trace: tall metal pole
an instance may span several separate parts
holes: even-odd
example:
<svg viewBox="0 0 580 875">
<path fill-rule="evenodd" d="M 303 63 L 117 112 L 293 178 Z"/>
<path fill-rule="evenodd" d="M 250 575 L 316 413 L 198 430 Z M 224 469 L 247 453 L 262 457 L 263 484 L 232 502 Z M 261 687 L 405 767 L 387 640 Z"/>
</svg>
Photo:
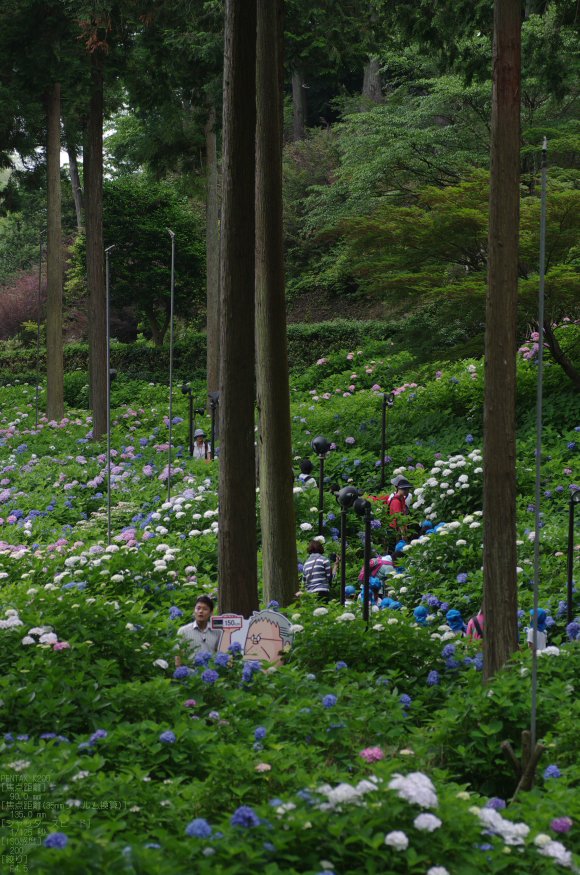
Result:
<svg viewBox="0 0 580 875">
<path fill-rule="evenodd" d="M 211 399 L 211 448 L 210 455 L 211 461 L 214 461 L 215 455 L 215 417 L 216 403 L 215 399 Z"/>
<path fill-rule="evenodd" d="M 38 429 L 39 407 L 39 390 L 40 368 L 40 364 L 39 360 L 40 356 L 40 335 L 41 307 L 41 291 L 42 269 L 42 237 L 45 231 L 40 231 L 39 238 L 39 269 L 38 292 L 37 332 L 37 356 L 36 379 L 36 413 L 35 428 Z"/>
<path fill-rule="evenodd" d="M 341 603 L 344 607 L 345 599 L 346 577 L 346 522 L 347 508 L 343 506 L 341 509 Z"/>
<path fill-rule="evenodd" d="M 380 489 L 384 488 L 385 482 L 385 465 L 386 443 L 386 421 L 387 399 L 386 394 L 383 394 L 382 417 L 382 429 L 381 452 L 381 470 Z"/>
<path fill-rule="evenodd" d="M 371 544 L 371 526 L 372 516 L 369 502 L 369 505 L 366 509 L 364 518 L 365 526 L 364 561 L 363 609 L 363 617 L 368 629 L 369 613 L 369 596 L 370 592 L 369 588 L 370 572 Z"/>
<path fill-rule="evenodd" d="M 574 502 L 570 498 L 569 507 L 569 522 L 568 541 L 567 564 L 567 625 L 573 621 L 573 602 L 572 598 L 573 594 L 573 556 L 574 534 L 573 528 L 574 526 Z"/>
<path fill-rule="evenodd" d="M 193 395 L 190 389 L 189 400 L 189 456 L 192 457 L 193 455 Z"/>
<path fill-rule="evenodd" d="M 536 462 L 535 505 L 534 573 L 534 597 L 533 632 L 531 732 L 531 751 L 535 751 L 536 739 L 537 682 L 537 647 L 539 584 L 540 511 L 542 439 L 541 441 L 542 422 L 543 361 L 545 257 L 546 215 L 547 161 L 547 139 L 544 138 L 542 153 L 542 184 L 541 207 L 540 250 L 540 269 L 538 315 L 538 360 Z"/>
<path fill-rule="evenodd" d="M 324 456 L 320 454 L 319 459 L 320 464 L 319 475 L 319 510 L 318 514 L 319 518 L 318 525 L 318 534 L 322 536 L 324 509 Z"/>
<path fill-rule="evenodd" d="M 174 332 L 174 289 L 175 267 L 175 233 L 168 228 L 166 228 L 171 238 L 171 286 L 170 309 L 170 355 L 169 378 L 169 436 L 168 459 L 168 472 L 167 481 L 168 489 L 167 500 L 169 501 L 171 497 L 171 465 L 172 443 L 172 396 L 173 374 L 173 354 Z"/>
<path fill-rule="evenodd" d="M 107 367 L 106 371 L 107 385 L 107 540 L 109 547 L 111 544 L 111 418 L 110 414 L 111 406 L 111 384 L 110 361 L 110 253 L 115 247 L 115 243 L 105 250 L 106 262 L 106 346 L 107 352 L 106 357 Z"/>
</svg>

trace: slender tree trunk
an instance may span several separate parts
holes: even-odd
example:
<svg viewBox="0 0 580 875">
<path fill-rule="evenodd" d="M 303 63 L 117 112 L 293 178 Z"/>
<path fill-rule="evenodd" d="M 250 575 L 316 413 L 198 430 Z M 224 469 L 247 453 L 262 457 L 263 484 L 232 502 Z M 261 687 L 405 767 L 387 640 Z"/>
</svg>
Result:
<svg viewBox="0 0 580 875">
<path fill-rule="evenodd" d="M 62 299 L 62 242 L 61 219 L 60 139 L 60 83 L 56 83 L 47 95 L 46 107 L 47 111 L 47 306 L 46 334 L 47 356 L 47 417 L 51 420 L 61 420 L 64 414 L 63 379 Z"/>
<path fill-rule="evenodd" d="M 166 313 L 164 325 L 160 327 L 156 317 L 154 309 L 151 305 L 145 304 L 144 307 L 144 311 L 148 319 L 151 328 L 154 345 L 159 347 L 163 346 L 164 340 L 170 321 L 170 313 Z"/>
<path fill-rule="evenodd" d="M 285 606 L 294 600 L 297 583 L 297 560 L 293 487 L 291 422 L 286 323 L 285 277 L 282 214 L 282 125 L 278 56 L 283 47 L 277 33 L 282 18 L 277 7 L 283 6 L 283 0 L 258 0 L 257 55 L 256 182 L 256 333 L 260 463 L 260 515 L 262 539 L 262 567 L 265 602 L 274 599 Z"/>
<path fill-rule="evenodd" d="M 219 602 L 221 611 L 233 611 L 247 617 L 258 608 L 256 511 L 254 438 L 255 330 L 254 324 L 255 166 L 256 0 L 226 0 L 223 119 L 222 236 L 220 290 L 221 335 L 220 340 L 220 387 L 221 427 L 219 500 L 220 508 L 219 544 Z"/>
<path fill-rule="evenodd" d="M 69 172 L 73 196 L 74 200 L 77 223 L 77 228 L 80 234 L 83 230 L 83 219 L 82 214 L 83 208 L 82 187 L 81 187 L 76 150 L 74 146 L 68 146 L 67 148 L 69 163 Z"/>
<path fill-rule="evenodd" d="M 380 102 L 382 95 L 382 82 L 380 74 L 380 62 L 378 57 L 370 57 L 367 64 L 364 69 L 362 96 L 377 103 Z"/>
<path fill-rule="evenodd" d="M 540 334 L 540 342 L 547 341 L 551 353 L 555 361 L 563 370 L 566 375 L 572 382 L 576 388 L 580 389 L 580 373 L 574 366 L 571 361 L 561 347 L 551 328 L 549 321 L 544 322 L 544 335 L 542 339 L 542 333 L 538 325 L 538 330 Z"/>
<path fill-rule="evenodd" d="M 103 82 L 102 59 L 96 50 L 91 56 L 91 73 L 92 85 L 87 132 L 87 143 L 85 159 L 85 200 L 86 248 L 89 324 L 89 380 L 91 405 L 93 416 L 93 440 L 100 440 L 107 430 L 107 394 L 106 295 L 104 269 L 103 206 Z"/>
<path fill-rule="evenodd" d="M 219 344 L 220 325 L 219 310 L 219 288 L 220 248 L 217 153 L 215 122 L 215 107 L 211 104 L 205 130 L 206 144 L 206 244 L 207 322 L 207 392 L 219 390 L 219 359 L 220 355 Z M 210 410 L 209 397 L 207 401 L 208 413 Z"/>
<path fill-rule="evenodd" d="M 305 80 L 302 71 L 295 69 L 292 74 L 293 115 L 293 135 L 295 142 L 303 138 L 308 121 L 308 113 L 307 90 L 305 86 Z"/>
<path fill-rule="evenodd" d="M 495 0 L 494 17 L 493 74 L 488 253 L 488 274 L 485 345 L 484 442 L 484 614 L 485 620 L 484 679 L 489 680 L 518 648 L 517 609 L 516 498 L 516 377 L 519 204 L 521 44 L 521 0 Z"/>
</svg>

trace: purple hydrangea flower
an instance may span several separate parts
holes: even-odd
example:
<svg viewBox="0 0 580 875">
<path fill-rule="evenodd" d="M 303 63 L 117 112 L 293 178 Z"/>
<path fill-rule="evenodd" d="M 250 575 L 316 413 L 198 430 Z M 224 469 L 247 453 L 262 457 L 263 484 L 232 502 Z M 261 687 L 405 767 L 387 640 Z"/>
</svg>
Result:
<svg viewBox="0 0 580 875">
<path fill-rule="evenodd" d="M 189 668 L 185 666 L 180 666 L 176 668 L 173 674 L 173 678 L 179 680 L 184 678 L 189 675 Z"/>
<path fill-rule="evenodd" d="M 170 617 L 173 621 L 173 619 L 177 619 L 183 617 L 183 612 L 176 606 L 171 606 L 169 610 Z"/>
<path fill-rule="evenodd" d="M 212 828 L 206 820 L 202 818 L 197 818 L 188 824 L 185 830 L 186 834 L 190 837 L 201 838 L 209 838 L 212 834 Z"/>
<path fill-rule="evenodd" d="M 567 625 L 566 630 L 568 637 L 572 640 L 576 640 L 580 631 L 580 625 L 575 620 Z"/>
<path fill-rule="evenodd" d="M 335 706 L 337 701 L 337 696 L 332 694 L 328 694 L 322 698 L 322 704 L 325 709 L 329 709 Z"/>
<path fill-rule="evenodd" d="M 551 498 L 553 495 L 552 491 L 548 490 L 547 489 L 544 493 L 545 497 L 547 498 Z"/>
<path fill-rule="evenodd" d="M 220 716 L 219 712 L 215 711 L 211 711 L 208 715 L 208 719 L 217 720 L 219 720 Z"/>
<path fill-rule="evenodd" d="M 457 582 L 461 584 L 465 584 L 466 583 L 468 579 L 468 575 L 465 573 L 459 573 L 456 578 Z"/>
<path fill-rule="evenodd" d="M 353 437 L 347 437 L 345 440 L 346 443 L 350 445 L 353 445 L 355 442 L 355 438 Z"/>
<path fill-rule="evenodd" d="M 553 764 L 549 764 L 546 768 L 544 772 L 544 780 L 551 778 L 561 778 L 561 773 L 557 765 Z"/>
<path fill-rule="evenodd" d="M 427 600 L 427 605 L 428 603 L 429 607 L 437 609 L 440 605 L 440 602 L 437 596 L 429 596 Z"/>
<path fill-rule="evenodd" d="M 439 607 L 439 608 L 442 613 L 446 613 L 449 609 L 449 604 L 446 602 L 442 602 Z"/>
<path fill-rule="evenodd" d="M 89 740 L 90 745 L 94 744 L 97 740 L 107 738 L 107 732 L 102 729 L 98 729 L 92 735 Z"/>
<path fill-rule="evenodd" d="M 251 807 L 245 805 L 238 807 L 232 816 L 230 821 L 232 826 L 237 826 L 246 829 L 258 826 L 260 825 L 260 820 L 259 818 Z"/>
<path fill-rule="evenodd" d="M 399 697 L 399 701 L 405 710 L 409 708 L 412 702 L 412 700 L 410 696 L 406 694 L 403 694 Z"/>
<path fill-rule="evenodd" d="M 347 663 L 343 661 L 339 661 L 336 663 L 335 670 L 337 671 L 343 669 L 347 669 L 348 667 Z"/>
<path fill-rule="evenodd" d="M 451 644 L 446 644 L 442 650 L 442 654 L 441 654 L 443 658 L 447 659 L 455 654 L 456 650 L 455 645 Z"/>
<path fill-rule="evenodd" d="M 230 656 L 226 653 L 220 652 L 215 655 L 214 660 L 215 665 L 219 667 L 228 667 L 230 660 Z"/>
<path fill-rule="evenodd" d="M 228 652 L 233 653 L 238 653 L 242 652 L 242 647 L 240 643 L 238 642 L 234 642 L 228 647 Z"/>
<path fill-rule="evenodd" d="M 459 662 L 456 660 L 452 658 L 448 658 L 446 661 L 446 668 L 449 670 L 456 670 L 459 666 Z"/>
<path fill-rule="evenodd" d="M 573 825 L 573 820 L 568 817 L 561 817 L 553 820 L 550 825 L 553 830 L 558 833 L 566 833 L 570 830 Z"/>
<path fill-rule="evenodd" d="M 574 442 L 570 442 L 567 444 L 567 448 L 570 450 L 574 450 L 576 447 L 576 443 Z"/>
<path fill-rule="evenodd" d="M 469 433 L 466 437 L 466 442 L 469 443 L 473 443 L 474 441 L 474 437 L 470 434 Z"/>
<path fill-rule="evenodd" d="M 427 686 L 432 687 L 440 684 L 440 680 L 439 674 L 435 669 L 429 672 L 426 683 L 427 683 Z"/>
<path fill-rule="evenodd" d="M 196 654 L 194 660 L 195 665 L 201 667 L 207 667 L 212 656 L 212 654 L 208 651 L 201 651 Z"/>
<path fill-rule="evenodd" d="M 265 727 L 261 726 L 260 726 L 258 727 L 257 727 L 254 733 L 254 737 L 256 741 L 260 741 L 264 739 L 267 735 L 267 731 Z"/>
<path fill-rule="evenodd" d="M 206 683 L 211 684 L 215 683 L 219 678 L 218 672 L 212 669 L 208 669 L 202 673 L 201 677 L 202 681 Z"/>
<path fill-rule="evenodd" d="M 68 842 L 68 836 L 61 832 L 55 832 L 47 835 L 43 843 L 45 847 L 49 848 L 64 849 Z"/>
<path fill-rule="evenodd" d="M 278 601 L 274 600 L 273 600 L 268 603 L 267 608 L 276 611 L 278 611 L 280 606 Z"/>
<path fill-rule="evenodd" d="M 163 743 L 173 744 L 176 740 L 176 737 L 173 731 L 169 730 L 164 732 L 159 736 L 159 740 Z"/>
</svg>

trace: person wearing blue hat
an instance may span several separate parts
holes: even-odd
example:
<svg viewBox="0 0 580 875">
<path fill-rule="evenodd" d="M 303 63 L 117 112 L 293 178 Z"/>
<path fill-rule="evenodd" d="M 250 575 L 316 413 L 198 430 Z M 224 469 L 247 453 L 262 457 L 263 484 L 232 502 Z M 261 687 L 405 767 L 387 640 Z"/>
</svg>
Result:
<svg viewBox="0 0 580 875">
<path fill-rule="evenodd" d="M 446 616 L 446 622 L 450 627 L 452 631 L 459 635 L 463 636 L 466 630 L 465 624 L 459 611 L 454 609 L 452 609 L 447 611 Z"/>
<path fill-rule="evenodd" d="M 381 581 L 377 578 L 371 576 L 369 580 L 369 603 L 373 605 L 379 603 L 381 599 L 380 591 L 382 587 Z M 364 600 L 364 585 L 359 595 L 359 599 L 362 603 Z"/>
<path fill-rule="evenodd" d="M 414 616 L 415 622 L 422 626 L 428 626 L 427 619 L 428 614 L 427 610 L 424 606 L 420 605 L 414 609 Z"/>
<path fill-rule="evenodd" d="M 353 585 L 349 585 L 345 587 L 345 594 L 346 598 L 345 601 L 345 605 L 351 605 L 355 603 L 356 597 L 356 589 Z"/>
<path fill-rule="evenodd" d="M 546 611 L 540 608 L 539 607 L 537 614 L 537 629 L 536 650 L 544 650 L 547 645 L 546 618 L 547 618 Z M 533 650 L 534 626 L 534 610 L 530 609 L 531 623 L 527 633 L 528 648 Z"/>
<path fill-rule="evenodd" d="M 394 602 L 391 598 L 387 597 L 383 598 L 380 604 L 381 609 L 390 608 Z"/>
</svg>

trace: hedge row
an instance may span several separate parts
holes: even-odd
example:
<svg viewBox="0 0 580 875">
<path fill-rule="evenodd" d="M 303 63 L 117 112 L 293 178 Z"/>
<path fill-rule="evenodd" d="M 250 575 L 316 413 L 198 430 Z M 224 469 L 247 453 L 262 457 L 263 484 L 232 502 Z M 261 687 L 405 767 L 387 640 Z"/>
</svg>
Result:
<svg viewBox="0 0 580 875">
<path fill-rule="evenodd" d="M 288 325 L 289 363 L 291 368 L 303 369 L 315 363 L 319 358 L 342 349 L 354 350 L 356 346 L 372 340 L 383 341 L 396 331 L 394 323 L 385 321 L 358 321 L 336 320 L 312 325 L 294 324 Z M 154 347 L 142 343 L 130 344 L 114 343 L 111 348 L 111 366 L 128 376 L 158 382 L 166 380 L 169 368 L 169 345 Z M 176 379 L 196 379 L 205 377 L 206 363 L 206 334 L 189 332 L 186 340 L 177 341 L 174 346 L 174 373 Z M 0 353 L 0 384 L 16 379 L 35 382 L 36 350 L 13 350 Z M 75 343 L 64 346 L 64 367 L 66 373 L 88 370 L 88 343 Z M 46 374 L 46 349 L 41 349 L 40 375 Z"/>
</svg>

